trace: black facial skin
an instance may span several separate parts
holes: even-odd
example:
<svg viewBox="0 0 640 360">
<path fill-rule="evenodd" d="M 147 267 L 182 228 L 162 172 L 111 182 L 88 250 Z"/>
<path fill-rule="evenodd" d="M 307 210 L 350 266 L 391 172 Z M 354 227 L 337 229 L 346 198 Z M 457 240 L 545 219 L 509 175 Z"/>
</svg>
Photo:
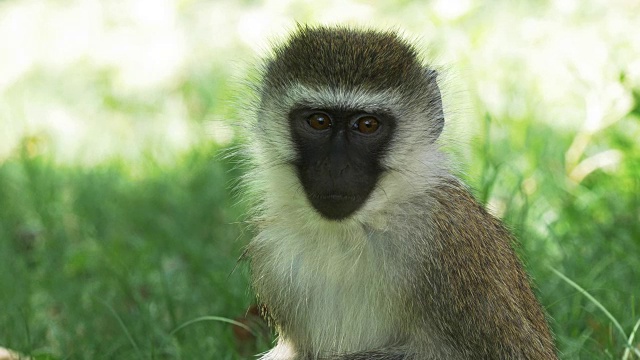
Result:
<svg viewBox="0 0 640 360">
<path fill-rule="evenodd" d="M 388 147 L 395 125 L 395 119 L 388 114 L 380 113 L 371 114 L 358 111 L 335 109 L 316 109 L 305 107 L 298 107 L 289 113 L 292 136 L 296 144 L 298 156 L 294 164 L 307 197 L 315 209 L 324 217 L 331 220 L 340 220 L 345 219 L 361 207 L 374 188 L 380 175 L 385 170 L 381 167 L 380 159 Z M 319 115 L 323 116 L 325 121 L 330 121 L 330 127 L 311 120 Z M 375 131 L 367 132 L 367 125 L 377 120 L 378 127 Z"/>
</svg>

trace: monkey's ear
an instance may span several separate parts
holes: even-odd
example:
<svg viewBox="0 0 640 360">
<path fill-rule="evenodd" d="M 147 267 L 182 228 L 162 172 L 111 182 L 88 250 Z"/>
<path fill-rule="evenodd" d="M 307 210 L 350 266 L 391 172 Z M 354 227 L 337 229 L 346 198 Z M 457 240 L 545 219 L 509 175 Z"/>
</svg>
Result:
<svg viewBox="0 0 640 360">
<path fill-rule="evenodd" d="M 432 132 L 434 140 L 438 138 L 441 134 L 443 130 L 444 126 L 444 117 L 442 108 L 440 108 L 436 119 L 435 119 Z"/>
<path fill-rule="evenodd" d="M 426 68 L 426 74 L 429 92 L 429 107 L 432 115 L 431 134 L 434 141 L 439 137 L 443 130 L 444 126 L 444 115 L 441 94 L 437 81 L 438 74 L 435 70 Z"/>
</svg>

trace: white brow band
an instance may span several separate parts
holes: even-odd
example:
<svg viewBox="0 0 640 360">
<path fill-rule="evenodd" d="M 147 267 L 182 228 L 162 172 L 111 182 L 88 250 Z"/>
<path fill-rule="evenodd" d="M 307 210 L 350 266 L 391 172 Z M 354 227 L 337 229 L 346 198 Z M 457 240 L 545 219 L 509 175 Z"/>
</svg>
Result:
<svg viewBox="0 0 640 360">
<path fill-rule="evenodd" d="M 373 112 L 380 111 L 391 112 L 391 110 L 401 103 L 400 98 L 395 92 L 389 91 L 376 92 L 358 89 L 331 88 L 327 87 L 323 88 L 313 88 L 300 84 L 296 84 L 288 89 L 284 97 L 286 102 L 285 107 L 291 108 L 297 104 L 301 104 L 318 107 L 356 109 L 367 112 Z"/>
</svg>

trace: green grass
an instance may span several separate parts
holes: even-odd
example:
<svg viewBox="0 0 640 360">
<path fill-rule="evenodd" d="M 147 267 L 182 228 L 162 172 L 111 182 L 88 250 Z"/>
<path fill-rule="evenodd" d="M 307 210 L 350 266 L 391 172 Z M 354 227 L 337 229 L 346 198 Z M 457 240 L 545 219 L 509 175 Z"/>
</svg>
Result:
<svg viewBox="0 0 640 360">
<path fill-rule="evenodd" d="M 57 165 L 45 156 L 29 156 L 26 146 L 24 151 L 0 165 L 0 344 L 40 358 L 69 359 L 188 359 L 203 358 L 203 354 L 217 354 L 220 359 L 238 359 L 231 325 L 224 321 L 243 315 L 252 301 L 248 286 L 246 268 L 242 266 L 233 271 L 247 237 L 242 235 L 241 208 L 232 204 L 227 183 L 238 175 L 229 163 L 216 160 L 217 148 L 200 148 L 186 154 L 174 165 L 164 166 L 150 161 L 136 166 L 117 161 L 89 168 Z M 224 319 L 203 318 L 215 315 Z"/>
</svg>

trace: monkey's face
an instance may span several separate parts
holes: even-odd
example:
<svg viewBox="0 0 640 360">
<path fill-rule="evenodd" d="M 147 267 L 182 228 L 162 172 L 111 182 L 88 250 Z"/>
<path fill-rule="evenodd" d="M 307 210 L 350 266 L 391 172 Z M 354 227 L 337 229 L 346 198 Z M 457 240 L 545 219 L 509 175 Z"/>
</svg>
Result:
<svg viewBox="0 0 640 360">
<path fill-rule="evenodd" d="M 273 52 L 273 56 L 265 62 L 261 79 L 254 132 L 253 157 L 266 173 L 254 179 L 262 188 L 265 207 L 275 214 L 288 214 L 304 223 L 318 214 L 327 220 L 342 220 L 362 223 L 382 216 L 393 202 L 400 203 L 420 189 L 426 189 L 430 183 L 427 178 L 441 173 L 437 167 L 440 163 L 434 143 L 442 131 L 444 120 L 439 90 L 435 71 L 421 64 L 414 49 L 395 34 L 339 28 L 333 29 L 302 27 Z"/>
<path fill-rule="evenodd" d="M 294 163 L 301 183 L 308 199 L 314 208 L 323 216 L 332 220 L 344 219 L 360 208 L 374 188 L 383 169 L 380 160 L 387 149 L 395 127 L 395 120 L 389 113 L 368 113 L 356 110 L 330 109 L 318 109 L 307 107 L 296 107 L 289 114 L 290 127 L 298 156 Z"/>
</svg>

